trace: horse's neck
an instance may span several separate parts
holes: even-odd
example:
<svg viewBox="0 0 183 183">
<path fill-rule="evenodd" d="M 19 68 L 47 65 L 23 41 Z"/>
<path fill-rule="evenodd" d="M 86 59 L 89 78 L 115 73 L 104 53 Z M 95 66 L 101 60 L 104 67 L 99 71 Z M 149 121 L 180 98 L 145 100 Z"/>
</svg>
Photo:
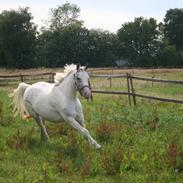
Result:
<svg viewBox="0 0 183 183">
<path fill-rule="evenodd" d="M 66 97 L 71 98 L 76 98 L 76 93 L 77 91 L 75 86 L 74 77 L 74 73 L 72 73 L 64 79 L 59 85 L 58 88 Z"/>
</svg>

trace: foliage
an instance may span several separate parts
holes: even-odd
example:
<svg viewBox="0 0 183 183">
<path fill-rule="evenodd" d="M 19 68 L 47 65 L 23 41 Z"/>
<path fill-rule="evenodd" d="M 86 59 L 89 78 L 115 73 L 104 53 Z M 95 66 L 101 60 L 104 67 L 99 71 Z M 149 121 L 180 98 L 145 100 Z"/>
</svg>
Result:
<svg viewBox="0 0 183 183">
<path fill-rule="evenodd" d="M 131 66 L 145 67 L 170 66 L 182 66 L 183 62 L 182 33 L 183 28 L 182 19 L 183 13 L 182 9 L 171 9 L 166 12 L 164 22 L 157 24 L 157 21 L 153 18 L 148 19 L 141 17 L 136 17 L 133 21 L 122 24 L 117 33 L 113 33 L 99 29 L 87 29 L 84 25 L 84 21 L 79 19 L 80 13 L 80 9 L 77 5 L 66 2 L 50 10 L 49 24 L 42 27 L 38 34 L 37 28 L 32 21 L 33 18 L 28 8 L 20 8 L 17 10 L 4 10 L 0 15 L 0 67 L 13 68 L 50 67 L 61 67 L 67 63 L 77 63 L 79 62 L 84 65 L 88 64 L 93 67 L 99 67 L 116 66 L 116 61 L 120 62 L 125 61 L 126 65 Z"/>
<path fill-rule="evenodd" d="M 46 31 L 42 33 L 39 38 L 40 42 L 40 47 L 42 52 L 40 56 L 44 63 L 47 67 L 60 67 L 65 65 L 65 63 L 73 63 L 80 62 L 81 64 L 85 63 L 85 60 L 87 60 L 88 54 L 88 48 L 87 50 L 88 43 L 87 39 L 88 34 L 89 34 L 87 29 L 86 28 L 82 28 L 79 24 L 73 24 L 60 29 L 53 31 Z"/>
<path fill-rule="evenodd" d="M 75 4 L 70 4 L 68 1 L 61 6 L 57 6 L 57 8 L 53 8 L 52 7 L 51 12 L 50 29 L 52 30 L 56 30 L 64 27 L 70 25 L 74 24 L 78 24 L 82 25 L 82 21 L 79 21 L 78 19 L 80 11 L 80 8 Z"/>
<path fill-rule="evenodd" d="M 135 18 L 134 22 L 131 22 L 123 24 L 121 29 L 118 30 L 118 35 L 120 40 L 122 44 L 121 48 L 122 50 L 121 56 L 125 58 L 129 61 L 131 65 L 137 66 L 141 65 L 142 66 L 151 66 L 155 65 L 155 58 L 157 53 L 159 49 L 159 37 L 158 26 L 155 19 L 151 18 L 149 19 L 145 19 L 141 17 L 137 18 Z"/>
<path fill-rule="evenodd" d="M 161 66 L 171 66 L 175 67 L 177 66 L 181 66 L 183 62 L 183 59 L 181 55 L 181 52 L 177 52 L 176 49 L 175 45 L 166 45 L 168 46 L 163 46 L 159 52 L 158 57 L 159 57 L 159 61 L 158 65 Z"/>
<path fill-rule="evenodd" d="M 36 43 L 36 26 L 31 22 L 32 18 L 31 13 L 29 13 L 29 8 L 21 8 L 16 11 L 14 10 L 7 11 L 3 11 L 0 15 L 0 62 L 1 66 L 13 68 L 26 68 L 35 66 L 34 59 L 35 56 L 34 51 L 34 47 Z"/>
<path fill-rule="evenodd" d="M 114 34 L 107 31 L 97 30 L 91 29 L 89 32 L 89 41 L 90 57 L 91 61 L 90 59 L 91 66 L 96 67 L 96 66 L 100 67 L 105 66 L 111 66 L 115 65 L 115 61 L 120 57 L 118 55 L 120 42 L 119 41 L 117 35 Z"/>
<path fill-rule="evenodd" d="M 175 8 L 176 9 L 171 9 L 167 11 L 165 17 L 164 22 L 164 27 L 165 37 L 169 40 L 170 44 L 171 44 L 175 45 L 178 50 L 182 50 L 183 48 L 183 9 L 179 9 Z"/>
<path fill-rule="evenodd" d="M 44 31 L 39 37 L 39 45 L 37 50 L 38 52 L 39 58 L 43 64 L 47 67 L 61 67 L 65 65 L 65 63 L 80 63 L 84 65 L 88 63 L 92 66 L 107 66 L 114 65 L 114 61 L 116 57 L 118 43 L 117 41 L 117 37 L 113 34 L 106 31 L 101 31 L 89 30 L 83 27 L 79 23 L 75 23 L 53 31 Z"/>
</svg>

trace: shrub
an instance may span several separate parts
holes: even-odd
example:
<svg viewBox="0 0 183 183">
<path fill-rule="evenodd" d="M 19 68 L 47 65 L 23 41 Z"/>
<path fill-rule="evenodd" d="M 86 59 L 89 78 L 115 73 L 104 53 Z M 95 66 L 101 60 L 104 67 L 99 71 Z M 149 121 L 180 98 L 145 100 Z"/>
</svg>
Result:
<svg viewBox="0 0 183 183">
<path fill-rule="evenodd" d="M 101 153 L 101 163 L 102 167 L 105 171 L 107 175 L 111 175 L 113 176 L 120 173 L 120 167 L 122 162 L 123 156 L 123 150 L 120 148 L 115 148 L 115 149 L 104 151 L 106 152 Z"/>
<path fill-rule="evenodd" d="M 109 123 L 105 122 L 103 122 L 97 127 L 96 132 L 97 137 L 100 141 L 105 142 L 109 140 L 111 136 L 113 130 L 113 126 Z"/>
<path fill-rule="evenodd" d="M 83 178 L 88 176 L 90 172 L 90 163 L 89 159 L 86 159 L 83 163 L 80 169 L 81 175 Z"/>
<path fill-rule="evenodd" d="M 34 128 L 31 128 L 28 132 L 28 134 L 23 134 L 19 131 L 21 130 L 18 130 L 11 136 L 7 139 L 6 144 L 11 148 L 13 148 L 17 150 L 25 150 L 28 146 L 28 142 L 31 137 L 32 139 L 32 133 L 33 135 Z"/>
</svg>

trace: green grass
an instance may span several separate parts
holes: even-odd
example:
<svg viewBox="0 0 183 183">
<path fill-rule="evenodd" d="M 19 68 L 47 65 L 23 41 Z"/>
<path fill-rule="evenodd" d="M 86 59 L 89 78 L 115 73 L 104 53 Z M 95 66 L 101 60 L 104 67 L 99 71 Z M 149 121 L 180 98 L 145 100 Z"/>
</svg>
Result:
<svg viewBox="0 0 183 183">
<path fill-rule="evenodd" d="M 102 150 L 98 151 L 94 147 L 90 146 L 85 138 L 66 124 L 57 124 L 47 123 L 47 127 L 51 140 L 52 144 L 40 143 L 40 137 L 39 130 L 36 124 L 33 120 L 25 121 L 19 119 L 18 117 L 14 118 L 12 112 L 11 101 L 8 97 L 8 91 L 0 89 L 0 182 L 13 183 L 58 183 L 63 182 L 80 183 L 116 183 L 120 182 L 129 183 L 159 183 L 170 182 L 181 183 L 183 179 L 183 106 L 181 105 L 163 103 L 144 100 L 138 100 L 137 107 L 132 107 L 128 106 L 127 97 L 107 95 L 94 95 L 94 99 L 93 103 L 82 100 L 86 122 L 86 126 L 92 135 L 102 146 Z M 178 88 L 174 91 L 179 93 Z"/>
</svg>

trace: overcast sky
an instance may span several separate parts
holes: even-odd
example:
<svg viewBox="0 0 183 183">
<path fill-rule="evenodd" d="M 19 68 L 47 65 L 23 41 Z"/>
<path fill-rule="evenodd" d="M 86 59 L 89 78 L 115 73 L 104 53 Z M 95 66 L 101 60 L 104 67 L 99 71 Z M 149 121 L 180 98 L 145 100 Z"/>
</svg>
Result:
<svg viewBox="0 0 183 183">
<path fill-rule="evenodd" d="M 159 22 L 163 20 L 167 10 L 175 8 L 183 8 L 183 0 L 70 0 L 67 2 L 73 3 L 79 6 L 81 10 L 80 17 L 81 20 L 84 20 L 84 25 L 88 28 L 99 28 L 113 32 L 116 32 L 121 26 L 124 22 L 133 21 L 135 17 L 141 16 L 147 18 L 153 17 Z M 55 8 L 60 5 L 66 2 L 61 0 L 4 0 L 0 0 L 0 13 L 4 10 L 16 9 L 19 7 L 30 7 L 30 11 L 34 18 L 34 22 L 39 25 L 40 28 L 43 24 L 43 20 L 49 19 L 49 12 L 50 8 Z"/>
</svg>

